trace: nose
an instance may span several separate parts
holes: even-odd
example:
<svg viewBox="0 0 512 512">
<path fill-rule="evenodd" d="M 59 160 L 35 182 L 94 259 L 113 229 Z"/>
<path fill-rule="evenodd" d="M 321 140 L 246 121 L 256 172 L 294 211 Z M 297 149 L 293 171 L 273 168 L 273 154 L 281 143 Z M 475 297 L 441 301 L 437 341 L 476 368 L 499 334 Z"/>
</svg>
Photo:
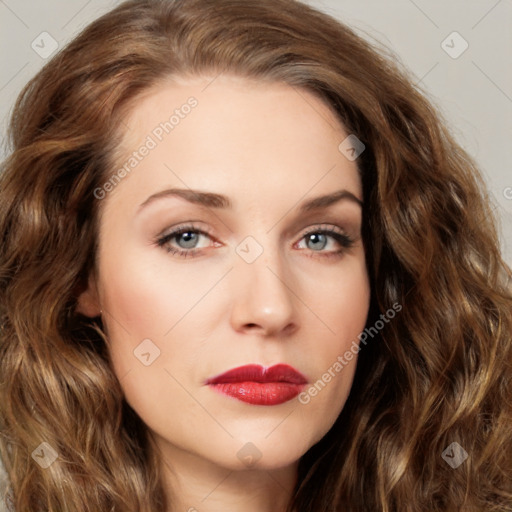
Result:
<svg viewBox="0 0 512 512">
<path fill-rule="evenodd" d="M 297 300 L 289 274 L 284 272 L 283 264 L 277 254 L 271 255 L 269 251 L 265 251 L 256 261 L 249 263 L 239 259 L 231 276 L 233 284 L 233 304 L 231 316 L 231 324 L 235 331 L 256 333 L 267 336 L 289 334 L 297 329 L 296 309 L 295 305 Z"/>
</svg>

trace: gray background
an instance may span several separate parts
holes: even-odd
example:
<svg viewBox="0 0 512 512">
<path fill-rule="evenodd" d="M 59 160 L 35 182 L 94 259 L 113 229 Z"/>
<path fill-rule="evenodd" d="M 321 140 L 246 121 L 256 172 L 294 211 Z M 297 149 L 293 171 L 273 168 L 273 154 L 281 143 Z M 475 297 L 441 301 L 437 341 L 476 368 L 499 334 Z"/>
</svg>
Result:
<svg viewBox="0 0 512 512">
<path fill-rule="evenodd" d="M 501 221 L 501 238 L 505 259 L 512 266 L 512 66 L 512 0 L 349 0 L 308 0 L 309 4 L 324 10 L 350 25 L 365 38 L 390 48 L 410 71 L 415 81 L 446 118 L 457 140 L 480 164 L 487 183 L 494 210 Z M 119 1 L 81 0 L 0 0 L 1 73 L 0 78 L 0 131 L 4 139 L 8 116 L 15 99 L 23 86 L 48 60 L 39 54 L 51 49 L 51 40 L 42 32 L 48 32 L 60 48 L 91 21 L 116 5 Z M 461 36 L 451 35 L 455 30 Z M 467 42 L 468 48 L 460 53 Z M 39 48 L 39 53 L 32 46 Z"/>
</svg>

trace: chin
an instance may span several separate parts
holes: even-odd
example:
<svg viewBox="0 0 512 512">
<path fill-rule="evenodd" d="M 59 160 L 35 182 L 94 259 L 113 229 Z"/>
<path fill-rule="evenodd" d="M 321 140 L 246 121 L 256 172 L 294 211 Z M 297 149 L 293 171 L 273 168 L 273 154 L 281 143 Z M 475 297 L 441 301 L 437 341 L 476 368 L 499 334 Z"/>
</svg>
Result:
<svg viewBox="0 0 512 512">
<path fill-rule="evenodd" d="M 243 441 L 237 443 L 237 448 L 234 453 L 234 459 L 230 459 L 235 465 L 235 469 L 277 470 L 295 464 L 312 445 L 304 437 L 298 438 L 282 435 L 278 435 L 271 434 L 266 440 L 263 436 L 253 438 L 252 440 L 248 437 Z"/>
</svg>

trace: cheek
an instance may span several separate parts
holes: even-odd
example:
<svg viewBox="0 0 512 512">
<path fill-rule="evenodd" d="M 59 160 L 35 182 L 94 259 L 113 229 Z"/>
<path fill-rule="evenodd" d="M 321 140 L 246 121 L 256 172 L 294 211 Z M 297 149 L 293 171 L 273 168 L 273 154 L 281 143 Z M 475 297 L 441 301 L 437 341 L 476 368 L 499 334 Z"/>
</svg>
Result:
<svg viewBox="0 0 512 512">
<path fill-rule="evenodd" d="M 218 281 L 217 272 L 184 271 L 185 266 L 167 266 L 135 256 L 127 257 L 120 263 L 104 258 L 102 267 L 104 284 L 102 297 L 103 313 L 108 331 L 109 349 L 114 371 L 123 389 L 126 400 L 149 425 L 157 426 L 164 408 L 162 399 L 171 400 L 174 408 L 186 407 L 189 414 L 194 414 L 190 401 L 180 384 L 197 372 L 198 353 L 203 345 L 201 340 L 207 337 L 197 316 L 201 315 L 206 326 L 206 314 L 215 316 L 215 301 L 208 300 L 208 290 Z"/>
<path fill-rule="evenodd" d="M 105 261 L 104 270 L 104 280 L 106 284 L 103 295 L 103 303 L 114 321 L 122 325 L 126 331 L 139 335 L 162 337 L 201 300 L 221 274 L 215 271 L 209 272 L 196 266 L 192 269 L 184 265 L 166 264 L 165 253 L 163 249 L 160 258 L 149 258 L 142 253 L 133 251 L 133 256 L 127 256 L 121 263 Z"/>
<path fill-rule="evenodd" d="M 149 257 L 147 252 L 124 250 L 125 256 L 121 262 L 107 254 L 103 257 L 101 270 L 103 283 L 101 298 L 110 346 L 110 354 L 117 376 L 121 378 L 130 372 L 142 370 L 139 355 L 151 352 L 151 361 L 154 353 L 159 357 L 150 365 L 151 372 L 144 372 L 145 386 L 153 381 L 158 369 L 169 368 L 174 373 L 178 370 L 194 376 L 198 356 L 211 349 L 203 343 L 211 333 L 212 326 L 221 318 L 223 307 L 218 299 L 220 286 L 216 287 L 227 269 L 211 266 L 192 264 L 187 262 L 168 264 L 167 254 L 163 249 L 161 255 Z"/>
<path fill-rule="evenodd" d="M 329 430 L 343 408 L 351 388 L 357 362 L 359 347 L 359 335 L 365 328 L 371 297 L 369 280 L 363 259 L 354 261 L 336 279 L 325 284 L 322 289 L 310 295 L 310 306 L 327 328 L 321 330 L 329 334 L 310 338 L 315 341 L 309 346 L 307 351 L 311 359 L 316 361 L 315 372 L 309 385 L 299 397 L 299 402 L 303 405 L 305 417 L 313 415 L 322 419 L 320 428 L 312 441 L 316 442 Z"/>
<path fill-rule="evenodd" d="M 312 280 L 304 287 L 304 293 L 308 298 L 308 308 L 323 322 L 325 329 L 330 335 L 317 347 L 326 353 L 332 354 L 337 353 L 353 340 L 364 329 L 369 309 L 371 293 L 369 279 L 364 260 L 364 256 L 361 250 L 361 257 L 353 258 L 334 275 L 326 276 L 318 276 L 315 284 Z"/>
</svg>

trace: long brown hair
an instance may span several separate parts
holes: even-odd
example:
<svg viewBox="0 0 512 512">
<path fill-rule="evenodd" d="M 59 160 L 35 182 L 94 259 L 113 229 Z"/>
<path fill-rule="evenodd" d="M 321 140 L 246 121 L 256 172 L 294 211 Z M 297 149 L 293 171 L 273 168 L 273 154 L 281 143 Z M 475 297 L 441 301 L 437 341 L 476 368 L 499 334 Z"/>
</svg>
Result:
<svg viewBox="0 0 512 512">
<path fill-rule="evenodd" d="M 17 512 L 158 511 L 168 508 L 173 498 L 165 494 L 154 450 L 144 424 L 125 402 L 101 335 L 101 319 L 89 319 L 76 312 L 77 298 L 95 264 L 99 202 L 93 192 L 112 174 L 123 118 L 144 91 L 167 76 L 230 73 L 254 79 L 283 82 L 319 95 L 336 113 L 348 132 L 356 135 L 367 147 L 358 160 L 364 184 L 364 241 L 373 295 L 368 325 L 397 302 L 403 308 L 361 351 L 349 400 L 330 432 L 300 459 L 297 485 L 288 509 L 299 512 L 508 511 L 512 509 L 512 297 L 506 283 L 512 276 L 500 254 L 494 219 L 484 183 L 474 162 L 453 139 L 440 115 L 387 53 L 370 45 L 343 24 L 295 0 L 129 0 L 92 23 L 41 70 L 26 86 L 16 102 L 10 125 L 10 156 L 4 161 L 0 176 L 0 452 L 10 481 L 10 500 Z M 45 442 L 59 455 L 53 464 L 43 471 L 31 455 Z M 452 468 L 441 455 L 455 442 L 469 455 L 457 468 Z"/>
</svg>

